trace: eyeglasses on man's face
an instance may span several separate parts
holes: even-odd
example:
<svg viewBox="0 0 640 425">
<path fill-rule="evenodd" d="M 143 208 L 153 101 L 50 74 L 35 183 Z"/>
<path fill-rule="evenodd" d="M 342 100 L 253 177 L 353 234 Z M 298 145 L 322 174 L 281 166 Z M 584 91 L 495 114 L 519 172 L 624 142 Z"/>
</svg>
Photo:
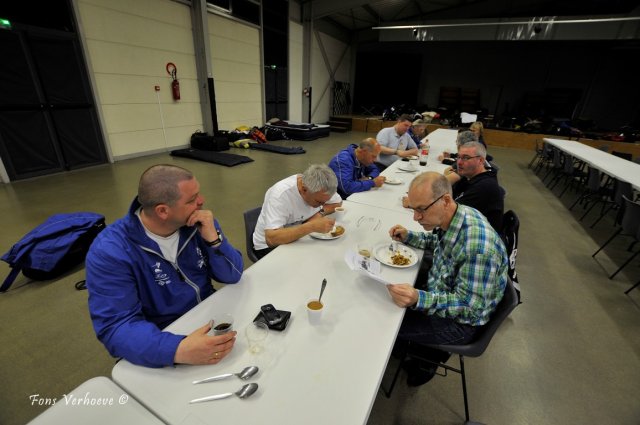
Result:
<svg viewBox="0 0 640 425">
<path fill-rule="evenodd" d="M 425 207 L 414 207 L 416 208 L 411 207 L 414 213 L 421 215 L 424 215 L 427 211 L 430 208 L 442 198 L 443 198 L 444 194 L 440 196 L 427 206 Z"/>
<path fill-rule="evenodd" d="M 466 162 L 474 158 L 478 158 L 481 156 L 479 155 L 472 156 L 466 155 L 461 155 L 459 156 L 458 156 L 457 160 L 461 161 Z"/>
</svg>

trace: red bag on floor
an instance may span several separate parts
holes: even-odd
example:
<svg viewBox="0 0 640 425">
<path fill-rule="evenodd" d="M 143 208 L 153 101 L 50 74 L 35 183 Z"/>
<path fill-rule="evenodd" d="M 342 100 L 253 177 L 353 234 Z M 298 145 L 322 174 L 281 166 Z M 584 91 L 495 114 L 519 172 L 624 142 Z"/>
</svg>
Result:
<svg viewBox="0 0 640 425">
<path fill-rule="evenodd" d="M 267 143 L 267 139 L 264 133 L 257 127 L 253 127 L 251 130 L 249 135 L 251 138 L 259 143 Z"/>
</svg>

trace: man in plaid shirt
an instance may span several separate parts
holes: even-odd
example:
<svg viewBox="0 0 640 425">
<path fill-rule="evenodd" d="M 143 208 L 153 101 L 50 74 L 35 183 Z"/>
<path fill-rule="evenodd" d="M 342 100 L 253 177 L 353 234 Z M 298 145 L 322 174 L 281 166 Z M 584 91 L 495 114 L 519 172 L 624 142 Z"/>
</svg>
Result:
<svg viewBox="0 0 640 425">
<path fill-rule="evenodd" d="M 436 172 L 427 172 L 416 177 L 411 183 L 408 194 L 410 207 L 414 212 L 414 219 L 426 230 L 433 233 L 412 232 L 399 225 L 392 227 L 389 232 L 393 239 L 421 249 L 433 249 L 433 265 L 429 271 L 425 290 L 419 290 L 408 284 L 398 284 L 388 285 L 388 289 L 395 303 L 401 307 L 409 307 L 398 335 L 400 341 L 413 341 L 418 343 L 463 344 L 472 341 L 477 329 L 488 322 L 492 313 L 503 296 L 507 281 L 508 259 L 503 242 L 484 216 L 474 209 L 457 203 L 453 200 L 451 186 L 445 177 Z M 431 366 L 426 369 L 415 361 L 405 366 L 409 373 L 408 384 L 414 386 L 427 382 L 435 374 L 436 366 Z M 437 361 L 446 361 L 448 353 L 437 352 L 428 356 Z"/>
</svg>

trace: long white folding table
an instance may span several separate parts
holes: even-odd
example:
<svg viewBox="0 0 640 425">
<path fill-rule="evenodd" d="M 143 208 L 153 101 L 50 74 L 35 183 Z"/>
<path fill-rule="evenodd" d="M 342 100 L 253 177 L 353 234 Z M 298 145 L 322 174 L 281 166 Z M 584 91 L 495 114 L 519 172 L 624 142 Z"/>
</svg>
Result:
<svg viewBox="0 0 640 425">
<path fill-rule="evenodd" d="M 640 190 L 640 165 L 576 141 L 545 138 L 544 142 L 553 146 L 582 161 L 608 175 L 619 180 L 630 183 L 636 190 Z"/>
<path fill-rule="evenodd" d="M 345 251 L 355 249 L 359 240 L 368 239 L 373 245 L 390 243 L 389 228 L 397 223 L 413 230 L 422 230 L 408 214 L 345 200 L 346 213 L 341 224 L 347 229 L 341 238 L 330 240 L 319 240 L 306 236 L 293 243 L 281 246 L 246 270 L 238 284 L 225 286 L 165 329 L 180 334 L 188 334 L 209 321 L 215 313 L 227 312 L 233 315 L 237 338 L 233 351 L 216 366 L 179 366 L 156 369 L 141 367 L 122 360 L 112 370 L 113 379 L 156 415 L 169 424 L 260 424 L 266 422 L 284 424 L 366 424 L 404 313 L 392 302 L 385 285 L 347 267 L 343 259 Z M 244 331 L 259 311 L 260 306 L 271 302 L 277 309 L 292 311 L 292 319 L 284 332 L 271 331 L 263 354 L 253 355 L 248 352 Z M 251 397 L 243 400 L 236 397 L 190 405 L 189 400 L 209 395 L 237 391 L 245 382 L 235 377 L 212 383 L 193 385 L 192 381 L 223 373 L 238 372 L 249 365 L 257 365 L 261 371 L 249 382 L 257 382 L 261 388 Z M 309 324 L 305 307 L 307 301 L 319 295 L 321 281 L 326 278 L 328 283 L 322 299 L 325 306 L 321 325 L 316 326 Z M 413 283 L 420 263 L 408 268 L 383 267 L 381 277 L 393 283 Z"/>
<path fill-rule="evenodd" d="M 93 425 L 129 424 L 144 425 L 163 425 L 162 421 L 156 417 L 111 380 L 105 377 L 97 377 L 89 380 L 56 400 L 55 404 L 46 410 L 30 422 L 29 425 L 84 425 L 88 424 Z"/>
<path fill-rule="evenodd" d="M 373 188 L 368 191 L 355 193 L 346 198 L 350 201 L 383 208 L 411 215 L 412 211 L 402 206 L 402 197 L 406 195 L 411 182 L 418 174 L 428 171 L 435 171 L 441 173 L 450 166 L 443 164 L 437 160 L 437 156 L 432 156 L 430 153 L 426 166 L 420 166 L 418 160 L 412 160 L 408 162 L 397 160 L 384 170 L 381 174 L 388 179 L 393 179 L 401 184 L 384 184 L 378 188 Z M 415 171 L 408 172 L 400 169 L 410 164 L 414 167 Z"/>
<path fill-rule="evenodd" d="M 426 166 L 420 166 L 417 158 L 408 162 L 400 160 L 395 161 L 380 174 L 387 178 L 400 182 L 399 184 L 384 184 L 380 187 L 364 192 L 355 193 L 346 198 L 350 201 L 392 210 L 411 215 L 412 211 L 402 206 L 402 197 L 407 193 L 409 185 L 415 176 L 423 172 L 432 171 L 443 173 L 449 166 L 441 163 L 438 158 L 444 151 L 451 152 L 457 152 L 456 142 L 458 131 L 454 129 L 437 129 L 427 136 L 430 148 Z M 409 164 L 413 165 L 415 171 L 402 170 Z"/>
</svg>

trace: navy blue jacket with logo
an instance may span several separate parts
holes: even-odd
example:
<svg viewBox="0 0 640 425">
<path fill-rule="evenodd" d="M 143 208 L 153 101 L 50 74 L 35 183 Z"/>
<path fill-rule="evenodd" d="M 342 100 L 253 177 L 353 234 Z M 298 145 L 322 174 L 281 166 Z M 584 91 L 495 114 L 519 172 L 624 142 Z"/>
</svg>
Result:
<svg viewBox="0 0 640 425">
<path fill-rule="evenodd" d="M 345 199 L 352 194 L 369 190 L 375 186 L 374 180 L 360 180 L 364 177 L 369 177 L 374 178 L 379 176 L 379 169 L 373 164 L 366 166 L 362 166 L 356 158 L 355 151 L 359 146 L 355 144 L 351 144 L 341 151 L 330 160 L 329 167 L 335 172 L 338 182 L 337 191 L 342 198 Z"/>
<path fill-rule="evenodd" d="M 89 294 L 89 308 L 96 335 L 113 356 L 124 358 L 133 363 L 150 367 L 161 367 L 173 364 L 176 350 L 184 335 L 177 335 L 161 330 L 214 292 L 211 279 L 224 283 L 235 283 L 239 281 L 243 268 L 242 254 L 231 245 L 223 235 L 223 243 L 216 248 L 208 247 L 195 227 L 183 226 L 180 230 L 178 254 L 175 265 L 164 258 L 157 243 L 148 237 L 136 213 L 140 206 L 136 198 L 132 204 L 128 214 L 103 230 L 91 246 L 86 259 L 86 281 Z M 214 226 L 222 234 L 219 224 L 215 219 Z"/>
</svg>

